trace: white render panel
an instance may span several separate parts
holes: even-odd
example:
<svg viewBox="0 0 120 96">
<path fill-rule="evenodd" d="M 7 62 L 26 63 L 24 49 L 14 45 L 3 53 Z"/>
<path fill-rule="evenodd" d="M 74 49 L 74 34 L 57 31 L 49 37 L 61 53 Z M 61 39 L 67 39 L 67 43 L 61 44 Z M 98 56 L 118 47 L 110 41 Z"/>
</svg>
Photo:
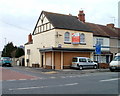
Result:
<svg viewBox="0 0 120 96">
<path fill-rule="evenodd" d="M 55 30 L 49 30 L 51 31 L 41 33 L 33 36 L 33 43 L 36 48 L 44 48 L 45 47 L 46 48 L 55 47 Z"/>
</svg>

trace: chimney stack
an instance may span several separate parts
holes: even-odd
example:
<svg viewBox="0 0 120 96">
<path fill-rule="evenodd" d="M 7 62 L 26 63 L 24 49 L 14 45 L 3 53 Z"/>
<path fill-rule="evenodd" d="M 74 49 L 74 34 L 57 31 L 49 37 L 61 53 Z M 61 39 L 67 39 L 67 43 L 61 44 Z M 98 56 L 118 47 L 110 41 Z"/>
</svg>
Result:
<svg viewBox="0 0 120 96">
<path fill-rule="evenodd" d="M 107 24 L 107 27 L 112 28 L 114 28 L 114 24 L 112 22 L 111 24 Z"/>
<path fill-rule="evenodd" d="M 32 38 L 31 32 L 28 36 L 28 43 L 33 41 Z"/>
<path fill-rule="evenodd" d="M 79 10 L 78 19 L 84 23 L 85 23 L 85 15 L 83 10 L 81 10 L 80 12 Z"/>
</svg>

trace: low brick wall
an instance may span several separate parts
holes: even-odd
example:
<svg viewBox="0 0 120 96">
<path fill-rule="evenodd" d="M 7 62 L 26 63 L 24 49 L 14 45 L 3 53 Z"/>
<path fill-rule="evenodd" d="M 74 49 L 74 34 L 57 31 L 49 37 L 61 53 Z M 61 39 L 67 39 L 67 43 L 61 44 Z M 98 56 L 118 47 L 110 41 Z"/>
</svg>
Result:
<svg viewBox="0 0 120 96">
<path fill-rule="evenodd" d="M 32 64 L 32 67 L 37 68 L 39 68 L 39 64 Z"/>
<path fill-rule="evenodd" d="M 63 66 L 63 69 L 68 69 L 72 68 L 68 65 L 69 66 Z"/>
<path fill-rule="evenodd" d="M 52 69 L 52 66 L 50 66 L 46 65 L 45 68 L 48 69 Z"/>
<path fill-rule="evenodd" d="M 109 64 L 107 63 L 99 63 L 99 68 L 105 68 L 103 69 L 109 68 Z"/>
</svg>

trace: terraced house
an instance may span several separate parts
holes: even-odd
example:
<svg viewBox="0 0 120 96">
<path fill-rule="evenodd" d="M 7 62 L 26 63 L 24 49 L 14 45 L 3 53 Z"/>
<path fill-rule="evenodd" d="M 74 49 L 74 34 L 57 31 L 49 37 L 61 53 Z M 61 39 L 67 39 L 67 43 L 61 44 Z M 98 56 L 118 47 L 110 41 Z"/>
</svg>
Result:
<svg viewBox="0 0 120 96">
<path fill-rule="evenodd" d="M 91 29 L 93 32 L 93 43 L 94 41 L 93 45 L 94 49 L 96 46 L 96 44 L 101 44 L 101 53 L 102 54 L 98 55 L 94 53 L 94 60 L 97 61 L 97 59 L 99 63 L 107 64 L 108 65 L 109 63 L 113 58 L 116 53 L 118 53 L 118 52 L 120 49 L 120 44 L 119 46 L 120 42 L 120 33 L 119 35 L 120 31 L 120 28 L 117 28 L 113 25 L 115 24 L 107 24 L 106 26 L 104 25 L 95 24 L 91 23 L 86 23 Z"/>
<path fill-rule="evenodd" d="M 69 68 L 71 64 L 72 60 L 72 58 L 77 56 L 88 57 L 93 58 L 93 51 L 94 53 L 93 44 L 93 33 L 90 29 L 90 28 L 85 25 L 81 20 L 80 22 L 81 15 L 79 15 L 79 18 L 75 16 L 61 14 L 42 11 L 42 12 L 39 18 L 35 27 L 32 36 L 30 33 L 28 43 L 25 44 L 25 57 L 26 61 L 24 65 L 33 67 L 39 65 L 37 66 L 46 68 L 55 69 L 60 69 Z"/>
<path fill-rule="evenodd" d="M 85 15 L 83 11 L 79 11 L 78 18 L 77 16 L 67 15 L 42 11 L 35 27 L 33 33 L 28 36 L 28 41 L 25 45 L 25 66 L 36 67 L 42 67 L 52 69 L 61 69 L 70 68 L 71 62 L 72 62 L 72 58 L 77 56 L 84 57 L 88 57 L 102 64 L 108 64 L 111 60 L 113 56 L 117 53 L 120 46 L 118 45 L 119 39 L 120 28 L 114 28 L 114 24 L 107 24 L 107 26 L 96 24 L 85 22 Z M 102 46 L 102 51 L 100 56 L 99 56 L 95 54 L 95 50 L 96 44 L 101 44 Z"/>
</svg>

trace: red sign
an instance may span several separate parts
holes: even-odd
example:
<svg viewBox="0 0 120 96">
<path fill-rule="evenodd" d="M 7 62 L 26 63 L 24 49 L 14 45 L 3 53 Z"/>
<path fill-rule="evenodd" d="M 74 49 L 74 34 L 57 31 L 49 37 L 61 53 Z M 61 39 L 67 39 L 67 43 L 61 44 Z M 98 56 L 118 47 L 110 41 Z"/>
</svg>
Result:
<svg viewBox="0 0 120 96">
<path fill-rule="evenodd" d="M 80 33 L 72 33 L 72 44 L 79 44 L 80 42 Z"/>
</svg>

